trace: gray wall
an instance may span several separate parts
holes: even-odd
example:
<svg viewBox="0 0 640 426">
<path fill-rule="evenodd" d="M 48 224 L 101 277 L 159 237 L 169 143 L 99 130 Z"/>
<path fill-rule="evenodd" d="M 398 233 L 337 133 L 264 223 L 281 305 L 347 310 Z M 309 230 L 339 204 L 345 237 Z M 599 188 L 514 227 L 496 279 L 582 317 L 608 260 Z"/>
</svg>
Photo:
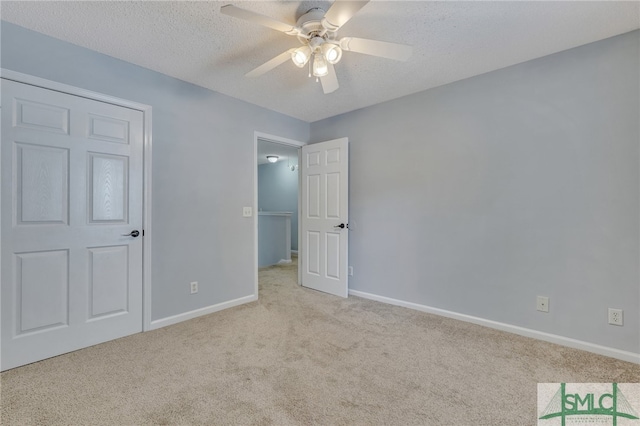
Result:
<svg viewBox="0 0 640 426">
<path fill-rule="evenodd" d="M 281 161 L 271 164 L 263 164 L 258 166 L 258 207 L 264 211 L 281 211 L 292 212 L 291 223 L 291 250 L 298 250 L 298 171 L 292 172 L 288 166 L 286 161 Z"/>
<path fill-rule="evenodd" d="M 639 283 L 639 32 L 634 32 L 311 124 L 312 142 L 348 136 L 350 141 L 350 221 L 351 225 L 349 256 L 354 272 L 349 288 L 542 331 L 629 351 L 640 352 Z M 624 308 L 624 327 L 607 325 L 607 307 Z M 550 296 L 550 312 L 546 314 L 535 311 L 536 294 Z"/>
<path fill-rule="evenodd" d="M 152 319 L 158 319 L 250 295 L 254 293 L 254 219 L 242 217 L 242 207 L 253 205 L 254 147 L 254 130 L 306 142 L 309 136 L 309 124 L 169 77 L 2 21 L 1 36 L 1 67 L 90 90 L 150 105 L 153 109 L 153 159 Z M 199 293 L 193 297 L 189 292 L 190 281 L 199 281 Z M 219 161 L 221 152 L 226 161 Z"/>
</svg>

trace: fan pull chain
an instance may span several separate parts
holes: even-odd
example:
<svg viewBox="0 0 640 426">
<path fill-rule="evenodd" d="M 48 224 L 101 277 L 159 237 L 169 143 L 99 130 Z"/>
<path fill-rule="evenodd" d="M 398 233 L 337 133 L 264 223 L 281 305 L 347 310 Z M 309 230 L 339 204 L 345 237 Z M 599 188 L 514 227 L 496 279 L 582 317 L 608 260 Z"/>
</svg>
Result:
<svg viewBox="0 0 640 426">
<path fill-rule="evenodd" d="M 311 60 L 308 61 L 309 67 L 309 73 L 308 77 L 310 78 L 312 76 L 311 69 Z"/>
</svg>

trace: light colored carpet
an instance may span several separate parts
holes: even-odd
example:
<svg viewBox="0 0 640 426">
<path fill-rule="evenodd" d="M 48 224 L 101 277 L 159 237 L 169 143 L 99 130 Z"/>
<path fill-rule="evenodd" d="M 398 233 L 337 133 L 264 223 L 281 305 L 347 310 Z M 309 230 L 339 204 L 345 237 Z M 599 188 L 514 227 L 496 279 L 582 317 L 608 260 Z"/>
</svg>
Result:
<svg viewBox="0 0 640 426">
<path fill-rule="evenodd" d="M 295 264 L 265 268 L 260 271 L 260 301 L 147 333 L 135 335 L 2 373 L 2 424 L 75 425 L 217 424 L 298 425 L 316 424 L 399 425 L 535 425 L 537 382 L 640 382 L 640 366 L 461 322 L 358 298 L 341 299 L 296 286 Z"/>
</svg>

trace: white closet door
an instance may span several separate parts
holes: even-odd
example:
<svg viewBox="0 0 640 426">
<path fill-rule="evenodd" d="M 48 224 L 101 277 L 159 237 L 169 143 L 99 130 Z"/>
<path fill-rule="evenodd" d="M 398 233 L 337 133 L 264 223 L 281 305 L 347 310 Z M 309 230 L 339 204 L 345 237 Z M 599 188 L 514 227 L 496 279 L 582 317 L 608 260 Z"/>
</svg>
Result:
<svg viewBox="0 0 640 426">
<path fill-rule="evenodd" d="M 1 196 L 2 257 L 1 298 L 2 304 L 1 369 L 4 370 L 142 331 L 142 262 L 143 112 L 2 79 L 2 143 L 1 150 L 2 192 Z"/>
</svg>

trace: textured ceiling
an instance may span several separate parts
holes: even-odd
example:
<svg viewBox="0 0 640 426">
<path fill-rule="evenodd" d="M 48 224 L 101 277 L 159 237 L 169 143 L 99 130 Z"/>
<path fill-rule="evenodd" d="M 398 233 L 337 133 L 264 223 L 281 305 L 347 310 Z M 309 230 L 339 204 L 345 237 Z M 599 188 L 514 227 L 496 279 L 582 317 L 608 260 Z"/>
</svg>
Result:
<svg viewBox="0 0 640 426">
<path fill-rule="evenodd" d="M 244 78 L 245 73 L 299 43 L 296 38 L 247 22 L 220 14 L 220 6 L 230 3 L 293 24 L 298 16 L 317 5 L 327 10 L 331 3 L 327 1 L 288 2 L 284 1 L 160 1 L 114 1 L 12 2 L 3 0 L 0 5 L 2 19 L 16 24 L 300 119 L 311 122 L 546 55 L 640 28 L 639 2 L 509 1 L 492 2 L 424 1 L 372 1 L 339 31 L 338 37 L 353 36 L 414 45 L 413 56 L 405 63 L 346 51 L 335 70 L 341 87 L 335 92 L 324 96 L 320 84 L 307 77 L 307 70 L 297 68 L 289 61 L 263 76 L 254 79 Z"/>
</svg>

